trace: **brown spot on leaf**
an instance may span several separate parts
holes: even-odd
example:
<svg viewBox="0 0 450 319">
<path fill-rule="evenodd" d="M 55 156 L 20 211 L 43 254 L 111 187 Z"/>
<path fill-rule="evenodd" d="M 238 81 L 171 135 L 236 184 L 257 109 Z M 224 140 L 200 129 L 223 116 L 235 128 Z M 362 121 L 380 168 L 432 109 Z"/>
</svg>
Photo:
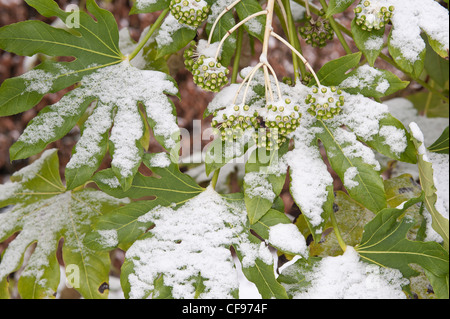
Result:
<svg viewBox="0 0 450 319">
<path fill-rule="evenodd" d="M 98 290 L 102 295 L 106 289 L 109 289 L 109 284 L 105 282 L 101 284 Z"/>
</svg>

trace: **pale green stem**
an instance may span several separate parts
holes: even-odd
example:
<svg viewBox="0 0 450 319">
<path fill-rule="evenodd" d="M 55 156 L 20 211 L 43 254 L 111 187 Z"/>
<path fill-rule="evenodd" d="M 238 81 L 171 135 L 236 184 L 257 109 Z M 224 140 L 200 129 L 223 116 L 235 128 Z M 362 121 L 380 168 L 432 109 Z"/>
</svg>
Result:
<svg viewBox="0 0 450 319">
<path fill-rule="evenodd" d="M 143 48 L 153 34 L 161 25 L 164 19 L 171 9 L 167 8 L 160 15 L 143 39 L 139 43 L 135 49 L 129 56 L 128 60 L 130 61 L 134 59 Z"/>
</svg>

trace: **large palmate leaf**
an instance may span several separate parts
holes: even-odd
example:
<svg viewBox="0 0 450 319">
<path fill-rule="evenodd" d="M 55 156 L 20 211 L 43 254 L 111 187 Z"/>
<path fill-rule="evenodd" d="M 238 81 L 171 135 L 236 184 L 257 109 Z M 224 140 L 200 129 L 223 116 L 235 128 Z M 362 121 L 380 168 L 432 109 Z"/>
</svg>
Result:
<svg viewBox="0 0 450 319">
<path fill-rule="evenodd" d="M 0 185 L 0 207 L 11 205 L 0 216 L 0 241 L 4 241 L 15 233 L 19 233 L 15 239 L 10 243 L 3 255 L 0 264 L 0 283 L 5 284 L 7 276 L 17 270 L 22 266 L 24 255 L 32 245 L 37 243 L 25 266 L 18 283 L 19 292 L 23 298 L 51 298 L 55 296 L 60 279 L 60 268 L 57 260 L 56 253 L 60 240 L 64 237 L 63 256 L 66 268 L 76 272 L 77 276 L 74 287 L 86 298 L 106 298 L 108 294 L 108 288 L 110 262 L 108 253 L 100 253 L 87 248 L 83 243 L 84 236 L 90 232 L 90 228 L 93 218 L 129 201 L 128 199 L 119 200 L 99 191 L 91 189 L 86 189 L 79 191 L 67 191 L 59 176 L 59 163 L 56 150 L 50 150 L 43 153 L 41 158 L 13 175 L 9 184 Z"/>
<path fill-rule="evenodd" d="M 448 253 L 438 243 L 432 242 L 427 242 L 411 241 L 406 238 L 407 233 L 414 223 L 413 218 L 402 218 L 399 222 L 398 220 L 408 208 L 422 200 L 420 198 L 410 200 L 404 204 L 402 209 L 388 208 L 382 211 L 370 222 L 366 225 L 361 242 L 356 248 L 361 257 L 366 261 L 387 267 L 399 269 L 405 277 L 409 277 L 418 274 L 410 266 L 410 264 L 417 264 L 426 270 L 430 275 L 430 282 L 440 282 L 439 287 L 447 286 L 447 289 L 435 291 L 439 297 L 448 298 L 449 258 Z"/>
<path fill-rule="evenodd" d="M 95 103 L 82 128 L 82 136 L 73 151 L 73 155 L 67 167 L 66 176 L 68 189 L 73 189 L 89 180 L 100 164 L 108 148 L 112 156 L 112 167 L 122 186 L 128 188 L 142 160 L 143 148 L 140 140 L 144 138 L 145 127 L 147 119 L 152 128 L 156 139 L 167 149 L 174 150 L 173 155 L 177 156 L 176 148 L 179 137 L 179 132 L 172 102 L 165 94 L 177 94 L 176 84 L 168 75 L 155 71 L 143 71 L 131 66 L 118 50 L 118 30 L 111 13 L 99 9 L 93 0 L 87 6 L 95 16 L 97 21 L 84 13 L 80 13 L 80 37 L 35 21 L 23 22 L 3 28 L 0 32 L 0 42 L 3 48 L 19 54 L 29 55 L 37 53 L 48 53 L 57 56 L 74 56 L 76 61 L 64 64 L 58 63 L 43 64 L 16 80 L 23 84 L 22 92 L 35 92 L 41 99 L 43 94 L 60 90 L 78 81 L 82 82 L 55 104 L 45 108 L 33 119 L 17 142 L 10 149 L 11 159 L 22 159 L 41 152 L 48 144 L 61 138 L 71 130 L 85 113 L 91 103 Z M 44 15 L 55 15 L 62 18 L 68 16 L 52 0 L 28 2 Z M 28 100 L 27 108 L 34 106 L 36 100 L 20 95 L 15 100 L 7 99 L 17 105 L 24 98 Z M 5 104 L 0 115 L 9 115 L 10 104 Z M 142 103 L 147 117 L 140 116 L 139 103 Z M 47 52 L 50 39 L 55 47 Z M 104 51 L 115 49 L 116 55 Z M 25 110 L 19 107 L 15 113 Z M 33 33 L 29 28 L 38 29 Z"/>
<path fill-rule="evenodd" d="M 122 269 L 122 281 L 126 298 L 230 298 L 237 297 L 238 287 L 235 265 L 229 248 L 233 246 L 241 263 L 244 274 L 250 281 L 254 282 L 263 298 L 287 298 L 286 292 L 275 280 L 273 265 L 273 258 L 266 244 L 250 233 L 243 199 L 234 195 L 228 198 L 222 197 L 210 187 L 202 193 L 177 207 L 156 207 L 139 218 L 141 222 L 150 222 L 154 225 L 145 236 L 137 240 L 127 251 L 126 259 Z M 294 247 L 297 254 L 305 254 L 306 242 L 294 225 L 283 222 L 270 226 L 269 242 L 283 242 L 277 236 L 288 228 L 290 234 L 296 234 Z"/>
<path fill-rule="evenodd" d="M 120 183 L 111 169 L 101 171 L 94 176 L 94 180 L 100 188 L 106 193 L 117 198 L 121 198 L 144 199 L 119 208 L 110 214 L 99 217 L 93 228 L 93 232 L 86 237 L 85 241 L 88 246 L 100 250 L 107 250 L 115 248 L 120 243 L 123 248 L 127 248 L 138 238 L 143 235 L 152 224 L 147 222 L 141 222 L 139 218 L 151 210 L 157 207 L 164 206 L 179 205 L 198 195 L 205 190 L 197 185 L 193 179 L 187 175 L 181 173 L 177 165 L 171 162 L 167 154 L 160 153 L 158 154 L 146 154 L 144 162 L 152 171 L 155 175 L 149 177 L 138 173 L 135 177 L 129 190 L 125 191 L 120 187 Z M 106 240 L 112 233 L 115 240 L 111 241 Z M 144 200 L 152 197 L 154 200 Z"/>
<path fill-rule="evenodd" d="M 33 70 L 23 76 L 6 80 L 0 88 L 0 115 L 5 116 L 19 113 L 34 107 L 42 98 L 44 94 L 57 92 L 79 81 L 83 76 L 91 73 L 99 68 L 121 62 L 123 57 L 118 48 L 118 28 L 114 18 L 110 12 L 100 9 L 93 0 L 87 1 L 87 8 L 94 16 L 96 21 L 86 13 L 82 12 L 69 13 L 64 11 L 52 0 L 26 0 L 27 3 L 35 8 L 43 15 L 47 17 L 56 16 L 64 22 L 71 23 L 70 14 L 79 14 L 79 26 L 67 26 L 74 28 L 72 33 L 68 31 L 52 27 L 40 21 L 27 21 L 7 26 L 0 29 L 0 48 L 19 55 L 30 56 L 39 53 L 54 57 L 63 56 L 76 58 L 71 62 L 54 62 L 50 60 L 43 63 Z"/>
</svg>

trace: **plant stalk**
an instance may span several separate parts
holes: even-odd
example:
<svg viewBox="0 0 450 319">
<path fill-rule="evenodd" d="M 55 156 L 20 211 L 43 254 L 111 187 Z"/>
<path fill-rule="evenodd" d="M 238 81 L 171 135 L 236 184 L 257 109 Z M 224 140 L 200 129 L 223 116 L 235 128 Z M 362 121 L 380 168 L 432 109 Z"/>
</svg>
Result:
<svg viewBox="0 0 450 319">
<path fill-rule="evenodd" d="M 339 244 L 342 250 L 345 252 L 347 248 L 347 246 L 344 241 L 340 232 L 336 218 L 334 212 L 332 212 L 330 216 L 334 231 Z"/>
<path fill-rule="evenodd" d="M 133 52 L 129 55 L 128 60 L 130 61 L 134 59 L 143 48 L 153 34 L 161 25 L 165 17 L 166 17 L 170 10 L 169 8 L 168 8 L 163 11 L 162 12 L 157 19 L 143 39 L 139 43 Z"/>
</svg>

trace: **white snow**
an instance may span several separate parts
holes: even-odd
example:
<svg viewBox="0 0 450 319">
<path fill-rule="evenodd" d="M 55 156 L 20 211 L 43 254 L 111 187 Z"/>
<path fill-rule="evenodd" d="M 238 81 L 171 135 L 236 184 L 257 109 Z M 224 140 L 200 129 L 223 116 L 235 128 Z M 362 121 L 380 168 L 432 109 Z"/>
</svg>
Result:
<svg viewBox="0 0 450 319">
<path fill-rule="evenodd" d="M 143 103 L 148 116 L 155 122 L 153 129 L 154 134 L 163 138 L 166 148 L 170 149 L 176 145 L 175 139 L 179 130 L 176 119 L 172 112 L 174 108 L 164 93 L 177 94 L 177 89 L 173 82 L 163 72 L 140 70 L 131 66 L 127 60 L 118 64 L 100 69 L 82 78 L 82 86 L 68 93 L 57 103 L 48 107 L 49 112 L 41 112 L 34 120 L 33 125 L 28 126 L 19 140 L 30 145 L 43 141 L 49 141 L 55 138 L 57 133 L 67 121 L 81 116 L 82 110 L 81 106 L 88 97 L 94 97 L 98 100 L 98 104 L 93 113 L 86 123 L 86 128 L 77 146 L 76 152 L 67 166 L 71 168 L 77 168 L 83 165 L 93 166 L 98 164 L 94 157 L 99 149 L 99 142 L 103 140 L 102 135 L 106 133 L 114 122 L 109 139 L 114 144 L 114 151 L 112 165 L 118 169 L 124 177 L 131 176 L 133 167 L 139 165 L 140 161 L 139 150 L 136 145 L 143 135 L 144 128 L 141 116 L 139 113 L 138 104 Z M 113 120 L 111 113 L 114 108 L 116 113 Z"/>
<path fill-rule="evenodd" d="M 351 189 L 359 185 L 359 182 L 354 180 L 354 179 L 359 173 L 357 168 L 355 167 L 349 167 L 344 174 L 344 185 L 347 189 Z"/>
<path fill-rule="evenodd" d="M 444 52 L 449 49 L 449 19 L 448 10 L 446 9 L 437 2 L 433 0 L 390 0 L 389 3 L 395 6 L 395 10 L 391 19 L 393 27 L 391 39 L 391 45 L 400 50 L 404 58 L 412 63 L 418 60 L 420 54 L 425 48 L 425 43 L 421 36 L 423 30 L 431 39 L 436 41 L 441 44 L 441 48 Z"/>
<path fill-rule="evenodd" d="M 404 152 L 407 147 L 407 143 L 405 133 L 405 131 L 393 126 L 386 125 L 381 127 L 379 132 L 380 136 L 384 138 L 384 143 L 389 146 L 392 152 L 398 155 Z"/>
<path fill-rule="evenodd" d="M 245 186 L 245 194 L 251 198 L 259 197 L 273 201 L 276 196 L 269 181 L 267 180 L 268 174 L 257 172 L 250 172 L 245 175 L 244 180 Z"/>
<path fill-rule="evenodd" d="M 424 161 L 431 163 L 433 170 L 433 180 L 436 191 L 437 199 L 435 205 L 436 210 L 444 217 L 447 219 L 449 218 L 449 154 L 439 154 L 427 151 L 424 136 L 419 126 L 413 121 L 409 126 L 413 137 L 420 143 L 422 143 L 419 147 L 418 152 L 422 157 Z M 442 238 L 432 227 L 432 219 L 430 213 L 425 210 L 424 215 L 427 222 L 426 233 L 426 240 L 431 241 L 442 242 Z"/>
<path fill-rule="evenodd" d="M 361 261 L 357 252 L 352 247 L 348 247 L 344 255 L 324 258 L 316 265 L 312 271 L 305 274 L 305 280 L 312 284 L 308 287 L 303 289 L 293 296 L 296 299 L 406 299 L 406 295 L 402 291 L 402 287 L 410 282 L 403 278 L 400 271 L 367 264 Z"/>
<path fill-rule="evenodd" d="M 384 94 L 389 88 L 390 86 L 389 82 L 384 77 L 382 72 L 368 65 L 363 65 L 357 69 L 356 74 L 345 79 L 339 86 L 342 88 L 355 88 L 364 89 L 376 85 L 375 89 L 376 91 Z"/>
<path fill-rule="evenodd" d="M 293 198 L 300 206 L 303 212 L 313 226 L 319 226 L 323 221 L 322 215 L 323 213 L 323 204 L 327 201 L 328 195 L 327 187 L 333 184 L 333 179 L 328 171 L 317 146 L 312 146 L 311 144 L 314 138 L 314 131 L 311 127 L 308 131 L 300 126 L 294 134 L 295 148 L 283 157 L 290 169 L 291 181 L 290 188 Z"/>
<path fill-rule="evenodd" d="M 170 166 L 171 162 L 169 155 L 166 153 L 157 153 L 151 158 L 150 162 L 150 166 L 153 167 L 161 168 L 165 168 Z"/>
<path fill-rule="evenodd" d="M 285 252 L 306 256 L 308 255 L 306 242 L 304 236 L 300 232 L 296 225 L 292 224 L 280 224 L 282 223 L 276 225 L 269 228 L 269 242 L 275 247 Z"/>
<path fill-rule="evenodd" d="M 202 282 L 206 287 L 200 298 L 231 298 L 230 292 L 239 287 L 236 269 L 229 248 L 230 244 L 237 245 L 243 256 L 242 267 L 252 267 L 257 259 L 269 264 L 273 263 L 272 255 L 264 242 L 260 244 L 252 243 L 243 232 L 247 218 L 244 202 L 235 203 L 227 202 L 210 187 L 206 191 L 188 201 L 179 208 L 157 207 L 140 218 L 141 221 L 153 221 L 156 225 L 149 232 L 153 235 L 145 239 L 136 241 L 127 252 L 127 259 L 134 264 L 134 271 L 128 278 L 131 285 L 131 298 L 142 298 L 153 289 L 154 281 L 160 274 L 164 274 L 164 284 L 172 288 L 172 295 L 176 298 L 192 298 L 195 294 L 195 288 L 192 284 L 195 276 L 199 275 L 206 280 Z"/>
</svg>

